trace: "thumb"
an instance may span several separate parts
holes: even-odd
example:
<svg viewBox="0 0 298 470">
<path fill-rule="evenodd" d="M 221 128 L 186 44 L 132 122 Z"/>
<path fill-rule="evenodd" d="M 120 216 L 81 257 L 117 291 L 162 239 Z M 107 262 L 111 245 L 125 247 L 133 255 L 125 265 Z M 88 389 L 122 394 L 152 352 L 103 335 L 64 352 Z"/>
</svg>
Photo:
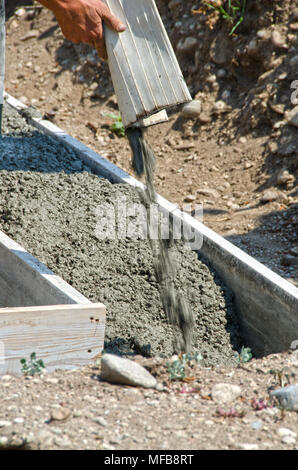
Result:
<svg viewBox="0 0 298 470">
<path fill-rule="evenodd" d="M 124 32 L 126 28 L 126 26 L 122 23 L 123 22 L 114 16 L 109 12 L 104 12 L 104 15 L 103 13 L 102 18 L 105 24 L 113 30 L 117 32 Z"/>
</svg>

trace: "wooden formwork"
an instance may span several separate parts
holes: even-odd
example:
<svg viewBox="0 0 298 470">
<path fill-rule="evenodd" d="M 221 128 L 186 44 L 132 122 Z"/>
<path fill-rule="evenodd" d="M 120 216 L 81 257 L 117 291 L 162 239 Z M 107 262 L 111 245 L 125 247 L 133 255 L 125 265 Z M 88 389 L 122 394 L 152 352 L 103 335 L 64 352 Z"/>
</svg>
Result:
<svg viewBox="0 0 298 470">
<path fill-rule="evenodd" d="M 24 358 L 28 360 L 32 352 L 36 353 L 37 358 L 44 361 L 47 370 L 75 368 L 94 363 L 94 359 L 102 350 L 104 346 L 104 338 L 106 311 L 104 304 L 91 302 L 35 258 L 22 247 L 0 231 L 0 308 L 0 353 L 0 374 L 17 374 L 21 372 L 20 360 Z"/>
<path fill-rule="evenodd" d="M 298 289 L 293 285 L 238 248 L 192 217 L 178 210 L 175 205 L 158 195 L 157 202 L 159 210 L 167 216 L 171 214 L 174 220 L 182 223 L 197 239 L 201 238 L 202 242 L 199 252 L 210 264 L 221 277 L 234 294 L 236 306 L 243 336 L 247 344 L 252 348 L 255 355 L 261 355 L 288 350 L 293 342 L 298 339 Z M 74 138 L 70 136 L 61 129 L 49 122 L 38 118 L 31 118 L 30 123 L 43 132 L 55 138 L 71 149 L 97 174 L 104 177 L 115 183 L 124 183 L 135 187 L 144 188 L 143 184 Z M 15 109 L 19 111 L 27 107 L 6 93 L 6 100 Z"/>
</svg>

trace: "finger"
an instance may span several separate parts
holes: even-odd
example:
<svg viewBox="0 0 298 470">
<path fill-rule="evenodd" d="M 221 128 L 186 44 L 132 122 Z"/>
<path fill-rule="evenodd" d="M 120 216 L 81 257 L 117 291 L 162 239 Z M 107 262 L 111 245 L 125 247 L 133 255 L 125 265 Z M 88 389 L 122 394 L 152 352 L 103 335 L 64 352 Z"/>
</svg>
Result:
<svg viewBox="0 0 298 470">
<path fill-rule="evenodd" d="M 107 52 L 105 44 L 104 39 L 99 40 L 97 39 L 94 43 L 94 45 L 100 58 L 104 60 L 106 60 L 108 59 Z"/>
<path fill-rule="evenodd" d="M 105 24 L 113 30 L 117 32 L 121 32 L 125 31 L 126 27 L 122 22 L 122 21 L 117 18 L 111 14 L 106 4 L 101 13 L 102 19 L 104 20 Z"/>
</svg>

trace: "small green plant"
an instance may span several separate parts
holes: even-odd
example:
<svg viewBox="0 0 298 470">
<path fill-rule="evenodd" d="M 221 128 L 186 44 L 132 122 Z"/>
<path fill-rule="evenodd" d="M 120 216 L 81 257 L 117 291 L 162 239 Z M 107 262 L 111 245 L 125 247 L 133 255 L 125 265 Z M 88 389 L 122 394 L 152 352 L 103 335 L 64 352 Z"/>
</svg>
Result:
<svg viewBox="0 0 298 470">
<path fill-rule="evenodd" d="M 109 129 L 120 137 L 124 137 L 125 135 L 125 130 L 123 124 L 122 119 L 120 114 L 108 113 L 104 115 L 108 117 L 110 117 L 114 121 L 109 127 Z"/>
<path fill-rule="evenodd" d="M 191 365 L 191 361 L 195 361 L 198 362 L 203 359 L 202 355 L 198 353 L 197 353 L 193 356 L 189 354 L 184 354 L 178 359 L 172 362 L 167 364 L 168 368 L 169 378 L 171 380 L 183 380 L 186 378 L 185 373 L 185 368 L 187 365 Z"/>
<path fill-rule="evenodd" d="M 229 0 L 225 1 L 219 0 L 210 0 L 210 2 L 204 2 L 204 6 L 205 5 L 214 10 L 218 11 L 223 18 L 232 25 L 232 29 L 230 31 L 229 35 L 232 35 L 243 21 L 245 12 L 246 4 L 246 0 Z"/>
<path fill-rule="evenodd" d="M 238 357 L 239 363 L 245 363 L 249 362 L 252 358 L 253 357 L 252 353 L 251 348 L 242 346 L 240 353 L 236 353 L 238 354 Z"/>
<path fill-rule="evenodd" d="M 23 359 L 19 360 L 22 365 L 22 369 L 21 370 L 25 375 L 29 375 L 33 376 L 42 372 L 42 369 L 45 368 L 44 362 L 41 360 L 37 360 L 36 358 L 36 354 L 34 351 L 30 356 L 30 360 L 27 364 L 27 360 L 23 358 Z"/>
</svg>

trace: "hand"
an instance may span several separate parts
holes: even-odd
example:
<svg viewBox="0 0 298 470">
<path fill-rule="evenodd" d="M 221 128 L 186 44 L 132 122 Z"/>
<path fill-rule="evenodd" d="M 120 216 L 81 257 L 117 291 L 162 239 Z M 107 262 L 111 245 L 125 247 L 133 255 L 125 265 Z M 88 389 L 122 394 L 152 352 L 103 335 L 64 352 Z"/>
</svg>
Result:
<svg viewBox="0 0 298 470">
<path fill-rule="evenodd" d="M 103 59 L 107 60 L 107 55 L 104 38 L 102 21 L 115 32 L 122 32 L 126 29 L 125 26 L 119 19 L 112 15 L 107 5 L 100 0 L 38 0 L 45 6 L 52 10 L 55 16 L 65 37 L 75 43 L 86 43 L 96 48 L 99 56 Z"/>
</svg>

